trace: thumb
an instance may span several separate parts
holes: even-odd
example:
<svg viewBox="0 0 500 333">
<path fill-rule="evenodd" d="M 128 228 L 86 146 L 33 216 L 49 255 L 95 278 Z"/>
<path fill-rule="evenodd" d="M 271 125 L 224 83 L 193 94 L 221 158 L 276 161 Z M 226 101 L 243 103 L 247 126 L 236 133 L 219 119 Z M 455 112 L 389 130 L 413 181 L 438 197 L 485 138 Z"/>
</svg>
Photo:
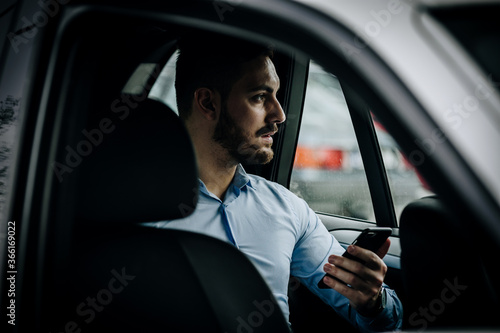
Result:
<svg viewBox="0 0 500 333">
<path fill-rule="evenodd" d="M 388 251 L 391 243 L 390 239 L 388 238 L 382 246 L 377 250 L 376 254 L 382 259 L 384 258 Z"/>
</svg>

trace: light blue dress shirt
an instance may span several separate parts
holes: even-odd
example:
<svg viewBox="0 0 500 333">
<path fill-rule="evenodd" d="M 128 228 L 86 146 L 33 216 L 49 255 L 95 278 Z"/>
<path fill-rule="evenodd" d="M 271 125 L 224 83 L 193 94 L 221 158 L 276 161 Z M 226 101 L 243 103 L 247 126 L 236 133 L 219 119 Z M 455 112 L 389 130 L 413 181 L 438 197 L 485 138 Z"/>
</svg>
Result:
<svg viewBox="0 0 500 333">
<path fill-rule="evenodd" d="M 324 275 L 323 267 L 330 254 L 341 255 L 345 250 L 334 237 L 329 233 L 316 214 L 308 207 L 307 203 L 282 186 L 258 176 L 247 174 L 239 164 L 234 178 L 226 193 L 223 201 L 208 191 L 203 182 L 199 180 L 200 192 L 199 201 L 192 215 L 182 219 L 147 224 L 159 228 L 170 228 L 202 233 L 231 243 L 248 256 L 268 284 L 287 320 L 289 316 L 287 289 L 290 275 L 295 276 L 314 293 L 362 331 L 383 331 L 400 329 L 402 321 L 402 306 L 394 291 L 386 288 L 387 302 L 386 307 L 376 318 L 365 318 L 349 308 L 349 300 L 332 289 L 319 289 L 316 284 Z"/>
</svg>

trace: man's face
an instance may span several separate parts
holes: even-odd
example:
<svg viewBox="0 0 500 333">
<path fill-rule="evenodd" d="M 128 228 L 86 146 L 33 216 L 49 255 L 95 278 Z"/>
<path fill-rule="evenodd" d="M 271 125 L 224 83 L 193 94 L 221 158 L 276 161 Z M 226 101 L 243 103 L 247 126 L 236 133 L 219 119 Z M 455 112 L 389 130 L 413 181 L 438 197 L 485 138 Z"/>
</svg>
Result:
<svg viewBox="0 0 500 333">
<path fill-rule="evenodd" d="M 262 56 L 244 64 L 243 75 L 233 86 L 222 107 L 218 122 L 214 132 L 213 139 L 226 149 L 231 156 L 239 163 L 256 164 L 264 164 L 271 161 L 274 154 L 271 147 L 273 142 L 272 136 L 278 131 L 277 125 L 285 120 L 285 115 L 276 97 L 280 82 L 274 66 L 270 58 Z"/>
</svg>

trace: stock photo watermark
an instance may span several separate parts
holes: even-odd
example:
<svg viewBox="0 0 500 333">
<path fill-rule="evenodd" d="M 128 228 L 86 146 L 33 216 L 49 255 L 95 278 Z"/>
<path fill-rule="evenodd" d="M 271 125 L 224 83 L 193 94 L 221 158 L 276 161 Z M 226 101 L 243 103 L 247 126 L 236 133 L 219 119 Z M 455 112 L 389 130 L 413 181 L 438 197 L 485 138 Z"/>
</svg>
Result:
<svg viewBox="0 0 500 333">
<path fill-rule="evenodd" d="M 17 32 L 11 32 L 6 35 L 10 43 L 16 54 L 20 52 L 20 46 L 24 44 L 28 44 L 31 40 L 35 38 L 39 31 L 39 29 L 45 27 L 51 19 L 57 16 L 61 10 L 61 6 L 68 4 L 71 0 L 39 0 L 36 4 L 41 8 L 33 14 L 31 18 L 25 16 L 21 17 L 21 22 L 23 23 L 23 27 Z"/>
<path fill-rule="evenodd" d="M 245 315 L 235 318 L 238 324 L 236 332 L 239 333 L 253 333 L 255 330 L 263 325 L 266 318 L 268 318 L 275 312 L 275 308 L 279 306 L 274 299 L 272 294 L 270 298 L 261 301 L 255 300 L 252 303 L 255 309 L 255 310 Z"/>
<path fill-rule="evenodd" d="M 16 305 L 15 301 L 16 293 L 16 277 L 17 273 L 16 258 L 16 221 L 9 221 L 7 227 L 7 279 L 6 277 L 8 287 L 7 292 L 8 303 L 7 308 L 7 323 L 14 326 L 16 321 Z"/>
<path fill-rule="evenodd" d="M 94 297 L 89 296 L 76 307 L 75 311 L 80 319 L 76 321 L 72 320 L 65 323 L 63 328 L 59 333 L 68 333 L 66 332 L 78 333 L 82 332 L 82 327 L 84 324 L 89 325 L 94 321 L 98 313 L 102 312 L 106 306 L 110 305 L 114 297 L 122 292 L 129 284 L 129 282 L 134 280 L 136 276 L 127 274 L 124 266 L 119 273 L 116 269 L 112 269 L 110 273 L 113 277 L 109 281 L 106 287 L 98 291 Z"/>
<path fill-rule="evenodd" d="M 114 132 L 117 123 L 126 120 L 130 115 L 133 110 L 137 108 L 139 104 L 148 98 L 149 90 L 153 87 L 147 82 L 145 86 L 141 86 L 142 95 L 134 95 L 124 94 L 119 98 L 115 99 L 110 106 L 110 110 L 114 117 L 118 118 L 113 119 L 106 117 L 102 118 L 98 123 L 97 127 L 88 130 L 84 128 L 81 132 L 83 139 L 73 146 L 67 145 L 65 149 L 66 154 L 63 161 L 53 161 L 52 168 L 59 182 L 63 182 L 65 174 L 69 174 L 82 163 L 84 159 L 93 153 L 94 149 L 102 144 L 105 140 L 106 136 Z M 157 78 L 160 74 L 161 70 L 160 66 L 156 65 L 148 78 L 148 82 L 152 78 Z"/>
<path fill-rule="evenodd" d="M 455 302 L 460 295 L 469 287 L 469 286 L 460 284 L 457 277 L 455 277 L 452 283 L 447 279 L 443 280 L 444 287 L 437 298 L 431 300 L 427 306 L 422 306 L 416 311 L 411 314 L 409 318 L 409 324 L 413 327 L 417 327 L 420 333 L 427 328 L 429 324 L 435 321 L 446 310 L 447 306 Z"/>
<path fill-rule="evenodd" d="M 277 308 L 279 310 L 279 305 L 276 300 L 272 294 L 270 294 L 270 297 L 261 301 L 255 300 L 252 303 L 255 310 L 245 315 L 235 318 L 238 324 L 236 332 L 239 333 L 253 333 L 255 330 L 263 325 L 266 319 L 273 315 Z M 297 279 L 294 278 L 290 280 L 289 287 L 289 291 L 295 291 L 299 288 L 301 284 Z"/>
<path fill-rule="evenodd" d="M 384 8 L 370 10 L 369 14 L 372 19 L 365 23 L 362 31 L 359 31 L 353 39 L 352 43 L 342 42 L 340 43 L 340 47 L 348 63 L 352 62 L 354 57 L 359 56 L 362 49 L 366 48 L 370 41 L 378 37 L 383 30 L 390 25 L 395 16 L 396 16 L 403 12 L 404 8 L 403 2 L 399 0 L 389 0 Z"/>
<path fill-rule="evenodd" d="M 473 91 L 448 107 L 442 114 L 443 119 L 448 123 L 453 131 L 458 131 L 466 120 L 479 111 L 480 102 L 490 99 L 494 94 L 494 87 L 500 86 L 500 83 L 493 81 L 491 74 L 486 81 L 480 78 L 476 78 L 476 83 Z M 408 159 L 411 164 L 416 167 L 424 163 L 427 157 L 435 153 L 439 145 L 447 142 L 448 138 L 441 128 L 435 127 L 428 137 L 423 139 L 417 139 L 413 142 L 421 149 L 415 149 L 408 155 Z"/>
<path fill-rule="evenodd" d="M 241 4 L 244 0 L 234 0 L 222 1 L 218 0 L 212 2 L 215 11 L 218 16 L 220 21 L 223 22 L 225 19 L 225 14 L 229 12 L 230 13 L 234 11 L 237 6 Z"/>
<path fill-rule="evenodd" d="M 487 82 L 480 78 L 476 78 L 474 91 L 470 94 L 465 96 L 462 100 L 450 106 L 443 114 L 444 119 L 451 124 L 453 129 L 457 130 L 462 124 L 464 120 L 468 118 L 479 109 L 480 101 L 484 101 L 490 99 L 494 94 L 493 87 L 497 87 L 500 86 L 500 82 L 494 82 L 491 73 L 487 78 Z"/>
</svg>

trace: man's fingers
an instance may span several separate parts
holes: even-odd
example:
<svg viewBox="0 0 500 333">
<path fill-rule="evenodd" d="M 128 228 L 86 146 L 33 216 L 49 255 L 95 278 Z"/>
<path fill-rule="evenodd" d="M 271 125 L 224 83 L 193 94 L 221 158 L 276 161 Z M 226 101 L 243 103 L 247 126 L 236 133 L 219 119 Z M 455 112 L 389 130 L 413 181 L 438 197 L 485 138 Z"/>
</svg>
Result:
<svg viewBox="0 0 500 333">
<path fill-rule="evenodd" d="M 387 271 L 387 267 L 382 259 L 388 252 L 390 245 L 390 241 L 388 238 L 376 253 L 357 246 L 350 245 L 347 250 L 349 254 L 360 259 L 363 263 L 342 256 L 332 255 L 328 258 L 328 262 L 324 266 L 324 271 L 335 278 L 325 277 L 323 282 L 336 291 L 348 298 L 355 307 L 359 306 L 363 308 L 372 306 L 377 296 L 382 285 Z M 338 279 L 348 284 L 349 286 L 337 280 Z"/>
<path fill-rule="evenodd" d="M 349 287 L 343 283 L 331 277 L 325 276 L 323 282 L 336 291 L 350 300 L 355 307 L 357 307 L 357 304 L 364 304 L 370 300 L 371 293 L 366 293 L 356 289 Z"/>
<path fill-rule="evenodd" d="M 354 290 L 343 283 L 330 276 L 327 276 L 323 278 L 323 282 L 333 289 L 335 290 L 344 296 L 350 299 L 354 296 Z"/>
<path fill-rule="evenodd" d="M 369 268 L 376 269 L 381 266 L 382 262 L 382 258 L 386 255 L 390 246 L 390 241 L 388 238 L 383 245 L 379 249 L 376 253 L 358 246 L 351 245 L 347 248 L 348 253 L 356 257 L 364 262 Z"/>
<path fill-rule="evenodd" d="M 331 255 L 328 260 L 330 264 L 334 265 L 339 268 L 344 270 L 361 276 L 365 270 L 366 268 L 363 264 L 357 261 L 346 258 L 343 256 Z M 345 282 L 350 284 L 348 281 Z M 327 267 L 328 264 L 324 266 Z"/>
<path fill-rule="evenodd" d="M 354 287 L 357 285 L 356 276 L 352 273 L 347 271 L 340 267 L 327 263 L 324 267 L 324 271 L 334 277 L 338 279 L 341 280 L 339 281 L 335 281 L 341 283 L 341 281 L 345 283 L 350 285 Z"/>
<path fill-rule="evenodd" d="M 374 253 L 368 250 L 354 246 L 350 246 L 347 251 L 365 262 L 363 264 L 357 261 L 346 258 L 343 256 L 332 255 L 329 257 L 328 264 L 325 264 L 324 271 L 351 285 L 357 289 L 365 290 L 366 288 L 365 284 L 380 286 L 381 285 L 387 271 L 387 267 L 383 261 Z M 326 271 L 331 266 L 332 271 Z"/>
<path fill-rule="evenodd" d="M 374 274 L 364 266 L 358 262 L 346 259 L 342 257 L 338 257 L 331 261 L 334 261 L 339 265 L 328 263 L 324 265 L 324 272 L 341 281 L 335 281 L 341 284 L 346 284 L 355 289 L 365 292 L 370 292 L 372 288 L 372 284 L 377 284 L 378 280 Z"/>
<path fill-rule="evenodd" d="M 378 251 L 376 251 L 377 256 L 382 259 L 384 258 L 388 251 L 390 247 L 391 242 L 389 238 L 388 237 L 384 244 L 380 247 Z"/>
</svg>

